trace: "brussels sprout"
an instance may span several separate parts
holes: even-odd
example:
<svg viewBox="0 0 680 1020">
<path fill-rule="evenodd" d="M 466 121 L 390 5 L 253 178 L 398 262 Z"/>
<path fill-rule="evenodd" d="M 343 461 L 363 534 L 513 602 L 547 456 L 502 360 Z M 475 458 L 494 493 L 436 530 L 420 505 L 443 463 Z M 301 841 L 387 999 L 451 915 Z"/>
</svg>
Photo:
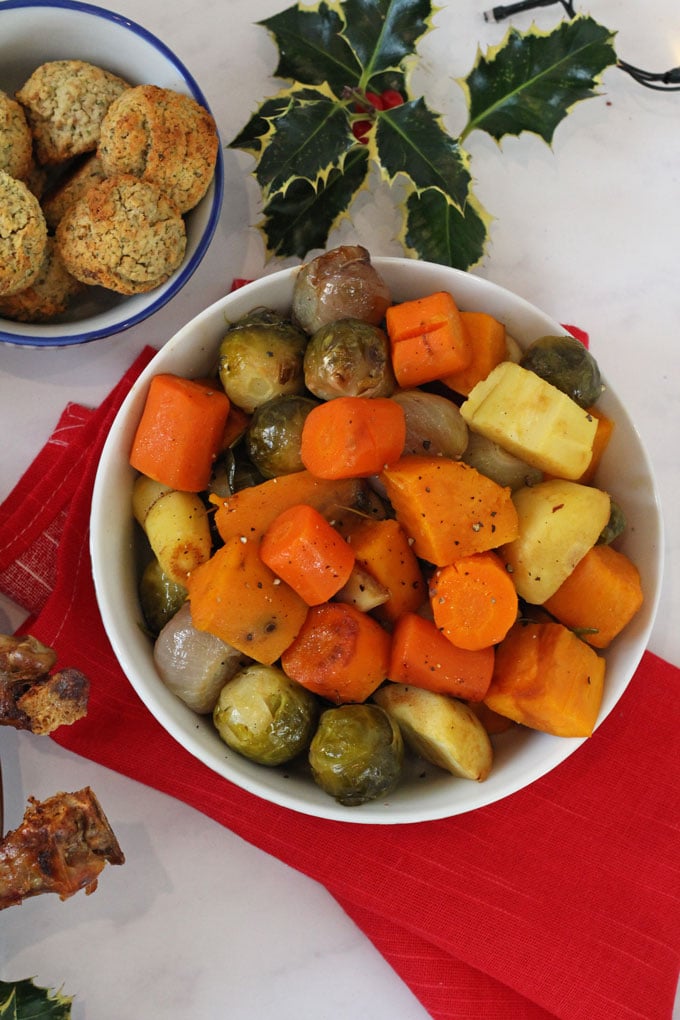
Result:
<svg viewBox="0 0 680 1020">
<path fill-rule="evenodd" d="M 307 388 L 316 396 L 324 400 L 345 396 L 386 397 L 393 393 L 396 385 L 391 365 L 389 339 L 380 327 L 351 318 L 344 318 L 325 325 L 315 332 L 309 341 L 304 358 L 304 377 Z"/>
<path fill-rule="evenodd" d="M 317 730 L 310 745 L 309 762 L 314 780 L 323 790 L 342 804 L 348 806 L 359 805 L 385 795 L 395 788 L 402 774 L 404 747 L 400 731 L 383 709 L 375 704 L 348 704 L 328 709 L 322 713 Z"/>
<path fill-rule="evenodd" d="M 418 389 L 409 389 L 394 394 L 393 399 L 403 407 L 406 421 L 406 437 L 404 453 L 434 456 L 443 456 L 453 459 L 459 459 L 468 445 L 468 428 L 457 405 L 446 397 Z"/>
<path fill-rule="evenodd" d="M 186 599 L 188 590 L 181 584 L 171 579 L 163 570 L 158 560 L 154 557 L 144 569 L 139 585 L 139 597 L 144 619 L 150 632 L 154 635 L 158 634 L 166 624 L 178 611 Z"/>
<path fill-rule="evenodd" d="M 262 404 L 282 394 L 300 393 L 304 390 L 303 357 L 308 337 L 290 322 L 266 309 L 250 315 L 232 325 L 222 340 L 219 351 L 218 372 L 223 388 L 235 405 L 250 413 Z"/>
<path fill-rule="evenodd" d="M 313 407 L 317 406 L 317 401 L 301 395 L 287 395 L 274 399 L 259 407 L 254 413 L 245 436 L 245 445 L 249 457 L 264 479 L 300 471 L 304 468 L 300 455 L 302 427 L 307 416 Z"/>
<path fill-rule="evenodd" d="M 510 453 L 492 440 L 478 433 L 470 431 L 467 447 L 462 456 L 462 460 L 501 486 L 508 487 L 515 491 L 520 488 L 540 482 L 543 478 L 543 472 Z"/>
<path fill-rule="evenodd" d="M 185 603 L 162 629 L 154 645 L 154 662 L 164 684 L 191 709 L 200 714 L 206 714 L 212 711 L 220 691 L 226 682 L 250 660 L 237 650 L 209 632 L 198 629 L 193 625 L 189 601 Z"/>
<path fill-rule="evenodd" d="M 391 301 L 390 291 L 386 283 L 371 263 L 369 252 L 363 246 L 340 246 L 313 259 L 302 267 L 296 277 L 292 300 L 293 320 L 311 335 L 323 325 L 342 318 L 353 318 L 376 325 L 380 324 Z"/>
<path fill-rule="evenodd" d="M 594 358 L 581 342 L 570 336 L 545 336 L 533 342 L 524 352 L 519 362 L 521 366 L 537 374 L 573 399 L 579 406 L 586 408 L 592 406 L 599 399 L 603 388 L 598 365 Z"/>
<path fill-rule="evenodd" d="M 309 746 L 318 715 L 317 700 L 309 691 L 290 679 L 277 667 L 254 663 L 241 670 L 222 688 L 213 712 L 214 723 L 222 740 L 234 751 L 260 764 L 274 766 L 290 761 Z"/>
<path fill-rule="evenodd" d="M 610 502 L 610 515 L 609 520 L 598 539 L 598 544 L 610 544 L 616 540 L 625 531 L 627 524 L 626 518 L 622 509 L 618 503 L 612 499 Z"/>
</svg>

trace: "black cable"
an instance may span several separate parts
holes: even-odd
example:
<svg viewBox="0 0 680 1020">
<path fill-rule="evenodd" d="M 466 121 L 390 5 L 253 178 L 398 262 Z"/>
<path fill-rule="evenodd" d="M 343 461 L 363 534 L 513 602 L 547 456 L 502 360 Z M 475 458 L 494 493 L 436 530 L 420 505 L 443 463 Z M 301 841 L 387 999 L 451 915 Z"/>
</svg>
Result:
<svg viewBox="0 0 680 1020">
<path fill-rule="evenodd" d="M 680 67 L 676 67 L 661 73 L 648 72 L 634 66 L 623 60 L 618 60 L 617 65 L 619 68 L 627 73 L 636 81 L 646 87 L 660 91 L 680 91 Z"/>
<path fill-rule="evenodd" d="M 638 83 L 648 88 L 660 91 L 680 91 L 680 66 L 661 73 L 645 71 L 623 60 L 618 59 L 616 66 L 628 74 Z M 559 1 L 568 16 L 574 18 L 576 14 L 571 0 L 520 0 L 515 3 L 497 6 L 484 12 L 484 19 L 488 21 L 499 22 L 515 14 L 541 7 L 551 6 Z"/>
<path fill-rule="evenodd" d="M 561 3 L 566 12 L 570 17 L 574 17 L 575 13 L 572 3 L 568 0 L 519 0 L 519 2 L 510 4 L 497 6 L 485 12 L 483 17 L 487 21 L 493 21 L 498 22 L 512 16 L 512 15 L 540 7 L 551 6 L 557 2 Z"/>
</svg>

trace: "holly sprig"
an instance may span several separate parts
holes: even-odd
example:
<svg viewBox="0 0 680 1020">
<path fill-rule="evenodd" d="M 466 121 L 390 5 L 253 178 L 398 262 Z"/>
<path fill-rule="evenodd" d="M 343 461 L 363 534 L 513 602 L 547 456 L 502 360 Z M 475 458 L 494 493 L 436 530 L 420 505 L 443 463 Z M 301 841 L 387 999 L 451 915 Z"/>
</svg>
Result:
<svg viewBox="0 0 680 1020">
<path fill-rule="evenodd" d="M 467 101 L 468 119 L 458 135 L 451 134 L 423 96 L 413 95 L 411 84 L 419 40 L 433 28 L 431 0 L 322 0 L 314 7 L 294 6 L 258 23 L 270 33 L 279 49 L 275 76 L 288 83 L 278 93 L 265 99 L 229 146 L 249 153 L 256 160 L 253 172 L 262 194 L 263 215 L 260 225 L 269 255 L 305 257 L 309 251 L 325 247 L 330 232 L 347 216 L 357 195 L 366 188 L 372 167 L 388 185 L 398 184 L 403 223 L 399 240 L 409 255 L 467 270 L 480 262 L 486 250 L 490 217 L 475 197 L 466 140 L 473 130 L 484 130 L 498 142 L 505 136 L 530 131 L 551 144 L 556 127 L 578 102 L 596 95 L 603 71 L 617 62 L 612 32 L 588 16 L 578 16 L 545 33 L 533 26 L 523 34 L 511 26 L 500 45 L 478 54 L 468 77 L 457 82 Z"/>
<path fill-rule="evenodd" d="M 14 982 L 0 981 L 0 1017 L 4 1020 L 70 1020 L 71 1014 L 72 997 L 62 995 L 61 992 L 37 986 L 31 977 Z"/>
</svg>

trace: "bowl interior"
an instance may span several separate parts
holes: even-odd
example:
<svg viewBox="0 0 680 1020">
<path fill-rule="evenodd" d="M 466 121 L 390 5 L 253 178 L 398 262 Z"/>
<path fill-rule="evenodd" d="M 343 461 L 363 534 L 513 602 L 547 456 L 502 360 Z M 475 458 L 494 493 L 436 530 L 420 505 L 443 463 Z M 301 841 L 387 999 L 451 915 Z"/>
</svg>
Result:
<svg viewBox="0 0 680 1020">
<path fill-rule="evenodd" d="M 519 728 L 494 738 L 495 762 L 491 775 L 483 784 L 457 779 L 437 769 L 421 767 L 387 799 L 352 808 L 341 807 L 304 776 L 256 765 L 232 753 L 218 737 L 209 719 L 200 719 L 164 688 L 154 669 L 151 644 L 141 632 L 134 550 L 135 536 L 130 507 L 134 473 L 128 465 L 128 454 L 151 376 L 162 371 L 197 376 L 214 368 L 217 347 L 228 323 L 261 304 L 283 312 L 289 309 L 295 268 L 256 281 L 213 304 L 177 333 L 147 367 L 133 387 L 114 422 L 103 451 L 94 490 L 91 526 L 91 547 L 95 588 L 105 627 L 120 664 L 143 702 L 175 739 L 218 774 L 271 801 L 312 815 L 357 823 L 407 823 L 445 817 L 472 810 L 513 793 L 552 769 L 577 749 L 583 739 L 567 739 Z M 600 407 L 618 423 L 597 483 L 610 490 L 624 508 L 629 524 L 622 548 L 640 568 L 646 601 L 640 613 L 607 652 L 607 680 L 599 723 L 605 718 L 622 695 L 639 662 L 647 644 L 659 596 L 662 568 L 662 526 L 658 498 L 650 463 L 638 433 L 616 395 L 607 388 Z M 503 321 L 510 333 L 524 345 L 542 335 L 565 332 L 559 325 L 525 301 L 484 280 L 456 270 L 405 259 L 373 259 L 375 264 L 390 286 L 394 300 L 408 300 L 439 289 L 449 289 L 462 309 L 487 311 Z"/>
<path fill-rule="evenodd" d="M 73 0 L 45 4 L 39 0 L 9 0 L 0 7 L 0 89 L 12 95 L 43 62 L 59 59 L 81 59 L 109 70 L 133 84 L 152 84 L 186 93 L 208 109 L 208 103 L 199 86 L 187 68 L 160 40 L 136 23 L 115 13 Z M 0 317 L 0 341 L 22 346 L 55 347 L 89 342 L 127 329 L 160 309 L 184 286 L 203 258 L 217 226 L 223 195 L 223 156 L 219 146 L 214 179 L 202 201 L 186 215 L 187 247 L 183 264 L 163 285 L 147 293 L 125 297 L 98 287 L 94 288 L 58 321 L 47 324 L 23 324 Z"/>
</svg>

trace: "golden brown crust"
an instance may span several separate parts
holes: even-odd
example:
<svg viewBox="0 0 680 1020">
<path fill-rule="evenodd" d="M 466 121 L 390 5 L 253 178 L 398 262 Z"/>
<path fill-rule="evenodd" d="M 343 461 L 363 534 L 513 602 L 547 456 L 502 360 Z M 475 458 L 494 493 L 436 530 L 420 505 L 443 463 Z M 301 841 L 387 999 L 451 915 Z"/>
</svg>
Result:
<svg viewBox="0 0 680 1020">
<path fill-rule="evenodd" d="M 24 899 L 45 893 L 56 893 L 63 901 L 83 889 L 87 895 L 96 890 L 99 875 L 107 863 L 118 866 L 125 862 L 124 854 L 94 792 L 87 787 L 74 793 L 59 793 L 41 803 L 30 797 L 21 825 L 0 840 L 0 909 L 20 904 Z"/>
<path fill-rule="evenodd" d="M 15 95 L 24 108 L 34 138 L 37 158 L 42 165 L 60 163 L 76 155 L 96 149 L 102 119 L 110 103 L 129 86 L 127 82 L 110 72 L 81 60 L 58 60 L 45 63 L 38 67 Z"/>
<path fill-rule="evenodd" d="M 57 229 L 56 238 L 60 253 L 67 270 L 76 278 L 85 283 L 100 285 L 123 294 L 143 293 L 162 284 L 182 263 L 186 246 L 186 228 L 180 212 L 155 185 L 130 175 L 122 175 L 107 179 L 94 186 L 64 214 Z"/>
<path fill-rule="evenodd" d="M 60 257 L 54 238 L 48 237 L 43 263 L 39 274 L 29 287 L 15 294 L 0 299 L 0 316 L 19 322 L 47 322 L 64 313 L 74 297 L 83 292 L 85 286 L 68 273 Z"/>
<path fill-rule="evenodd" d="M 47 735 L 63 725 L 70 725 L 86 716 L 89 696 L 89 683 L 85 675 L 75 669 L 67 668 L 49 676 L 41 683 L 35 684 L 17 700 L 17 707 L 31 719 L 31 732 L 38 735 Z"/>
<path fill-rule="evenodd" d="M 0 296 L 12 295 L 30 286 L 40 272 L 47 242 L 47 227 L 38 199 L 23 182 L 0 170 Z"/>
<path fill-rule="evenodd" d="M 33 164 L 33 141 L 31 132 L 22 107 L 13 99 L 0 89 L 0 168 L 13 177 L 24 180 L 30 175 Z"/>
<path fill-rule="evenodd" d="M 101 162 L 96 153 L 90 153 L 75 164 L 58 182 L 55 186 L 42 196 L 41 203 L 49 231 L 55 231 L 57 226 L 65 211 L 85 194 L 89 187 L 102 181 L 105 177 Z"/>
<path fill-rule="evenodd" d="M 48 734 L 61 725 L 69 725 L 87 714 L 89 696 L 89 681 L 80 671 L 69 668 L 49 674 L 56 660 L 55 651 L 30 636 L 0 635 L 0 725 L 8 725 L 38 734 Z"/>
<path fill-rule="evenodd" d="M 102 122 L 98 152 L 106 175 L 133 174 L 141 179 L 155 182 L 183 214 L 193 208 L 205 194 L 213 177 L 219 143 L 215 123 L 211 115 L 191 97 L 175 91 L 151 85 L 142 85 L 126 90 L 111 104 Z"/>
</svg>

